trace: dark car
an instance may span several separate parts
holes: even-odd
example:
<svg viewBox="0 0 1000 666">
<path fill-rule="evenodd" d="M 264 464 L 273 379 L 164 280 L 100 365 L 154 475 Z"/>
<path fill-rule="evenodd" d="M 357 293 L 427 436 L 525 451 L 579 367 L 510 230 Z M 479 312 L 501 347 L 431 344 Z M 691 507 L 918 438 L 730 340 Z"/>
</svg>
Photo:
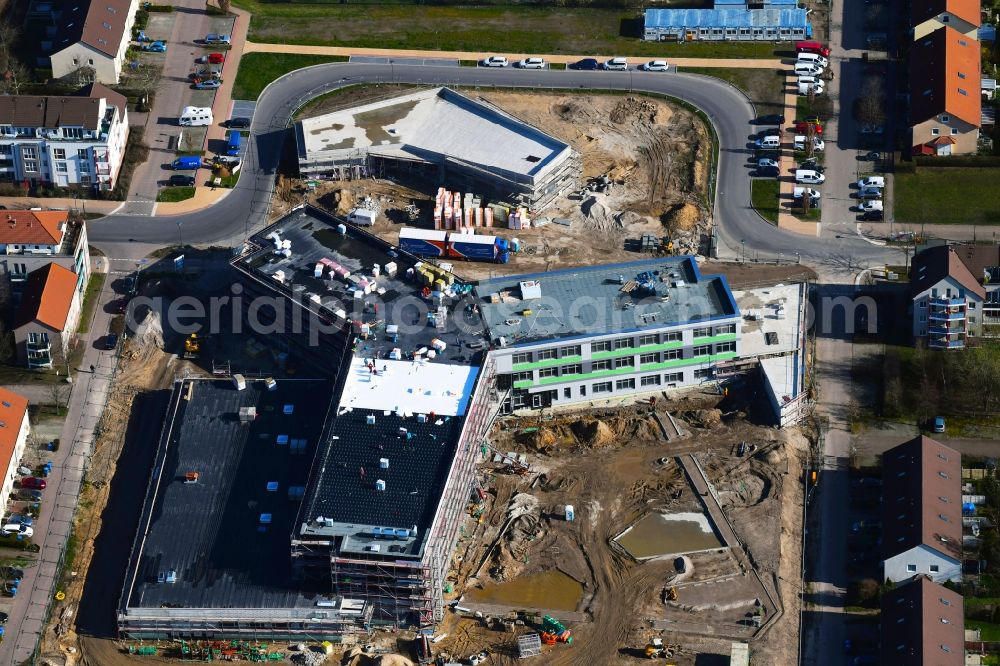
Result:
<svg viewBox="0 0 1000 666">
<path fill-rule="evenodd" d="M 195 180 L 193 176 L 178 174 L 169 176 L 168 183 L 169 186 L 190 186 L 194 185 Z"/>
<path fill-rule="evenodd" d="M 24 501 L 38 502 L 42 500 L 43 496 L 42 492 L 39 490 L 22 488 L 17 494 L 17 499 Z"/>
<path fill-rule="evenodd" d="M 118 338 L 117 334 L 113 333 L 109 333 L 105 341 L 105 348 L 108 350 L 113 350 L 117 347 Z"/>
<path fill-rule="evenodd" d="M 21 580 L 24 576 L 24 572 L 22 569 L 10 566 L 6 566 L 1 568 L 0 569 L 0 577 L 6 580 Z"/>
<path fill-rule="evenodd" d="M 755 123 L 759 125 L 783 125 L 785 122 L 785 118 L 783 115 L 775 114 L 771 114 L 767 115 L 762 115 L 756 119 Z"/>
<path fill-rule="evenodd" d="M 7 622 L 9 618 L 8 614 L 3 612 L 0 612 L 0 625 L 5 625 Z"/>
<path fill-rule="evenodd" d="M 28 489 L 44 490 L 47 484 L 44 478 L 32 477 L 23 477 L 20 482 L 21 488 Z"/>
<path fill-rule="evenodd" d="M 879 222 L 884 221 L 884 212 L 880 210 L 865 211 L 860 217 L 861 221 L 866 221 Z"/>
<path fill-rule="evenodd" d="M 228 127 L 234 129 L 248 129 L 251 123 L 251 119 L 247 117 L 234 117 L 229 120 L 227 124 Z"/>
<path fill-rule="evenodd" d="M 596 70 L 600 68 L 600 63 L 596 59 L 590 58 L 586 58 L 570 65 L 569 68 L 577 70 Z"/>
</svg>

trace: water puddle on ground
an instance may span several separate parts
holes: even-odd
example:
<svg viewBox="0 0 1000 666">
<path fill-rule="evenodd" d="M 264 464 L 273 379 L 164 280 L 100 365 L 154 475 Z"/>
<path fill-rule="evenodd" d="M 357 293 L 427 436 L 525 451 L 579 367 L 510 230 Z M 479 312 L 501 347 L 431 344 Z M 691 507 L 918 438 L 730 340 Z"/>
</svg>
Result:
<svg viewBox="0 0 1000 666">
<path fill-rule="evenodd" d="M 561 571 L 554 569 L 518 578 L 508 582 L 470 590 L 463 599 L 472 602 L 551 610 L 575 611 L 583 593 L 582 584 Z"/>
<path fill-rule="evenodd" d="M 643 518 L 631 528 L 617 538 L 618 543 L 637 559 L 641 559 L 670 554 L 678 554 L 717 548 L 722 545 L 708 517 L 701 513 L 688 513 L 666 514 L 652 513 Z"/>
</svg>

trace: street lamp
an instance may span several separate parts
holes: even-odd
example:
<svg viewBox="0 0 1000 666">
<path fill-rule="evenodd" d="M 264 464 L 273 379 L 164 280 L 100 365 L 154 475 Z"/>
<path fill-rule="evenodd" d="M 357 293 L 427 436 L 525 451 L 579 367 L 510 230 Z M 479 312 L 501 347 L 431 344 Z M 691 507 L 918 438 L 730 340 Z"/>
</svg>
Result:
<svg viewBox="0 0 1000 666">
<path fill-rule="evenodd" d="M 179 242 L 179 246 L 183 248 L 182 231 L 182 222 L 178 220 L 177 225 Z"/>
<path fill-rule="evenodd" d="M 745 264 L 745 239 L 741 239 L 741 262 Z"/>
</svg>

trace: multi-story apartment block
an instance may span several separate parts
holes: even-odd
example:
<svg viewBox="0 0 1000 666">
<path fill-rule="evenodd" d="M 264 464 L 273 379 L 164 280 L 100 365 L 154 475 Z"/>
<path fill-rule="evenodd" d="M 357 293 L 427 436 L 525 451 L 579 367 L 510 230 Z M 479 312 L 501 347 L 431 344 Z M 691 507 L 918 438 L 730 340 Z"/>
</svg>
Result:
<svg viewBox="0 0 1000 666">
<path fill-rule="evenodd" d="M 4 511 L 14 489 L 14 483 L 17 477 L 17 469 L 26 447 L 30 431 L 28 400 L 19 394 L 0 386 L 0 467 L 3 471 L 3 476 L 0 482 L 0 498 Z"/>
<path fill-rule="evenodd" d="M 62 187 L 77 185 L 103 191 L 113 190 L 119 173 L 128 137 L 127 102 L 125 97 L 99 84 L 91 84 L 71 96 L 0 96 L 0 181 L 23 183 L 32 187 L 41 184 L 50 184 Z"/>
<path fill-rule="evenodd" d="M 953 247 L 940 245 L 926 249 L 914 256 L 910 276 L 912 307 L 912 327 L 914 339 L 924 340 L 931 349 L 964 349 L 969 338 L 981 335 L 987 293 L 986 289 L 973 274 Z M 993 302 L 992 311 L 1000 310 L 1000 302 Z"/>
<path fill-rule="evenodd" d="M 52 3 L 65 6 L 57 14 L 46 32 L 47 39 L 40 45 L 43 53 L 48 53 L 54 78 L 59 79 L 83 69 L 93 70 L 93 81 L 112 85 L 119 82 L 139 5 L 138 0 L 84 0 L 72 3 Z"/>
<path fill-rule="evenodd" d="M 77 276 L 71 271 L 57 264 L 51 263 L 30 273 L 25 285 L 20 305 L 15 316 L 14 337 L 19 361 L 31 368 L 41 368 L 58 367 L 67 362 L 70 343 L 79 322 L 83 298 L 77 287 Z"/>
<path fill-rule="evenodd" d="M 691 386 L 714 380 L 717 364 L 737 358 L 740 344 L 740 313 L 724 276 L 702 276 L 693 257 L 686 256 L 648 260 L 608 266 L 596 266 L 480 281 L 474 291 L 491 340 L 500 388 L 510 388 L 509 409 L 533 408 L 615 398 L 630 394 Z"/>
<path fill-rule="evenodd" d="M 19 298 L 28 274 L 51 263 L 57 264 L 73 272 L 76 276 L 76 292 L 83 294 L 90 276 L 90 259 L 86 226 L 83 221 L 70 221 L 68 211 L 0 211 L 0 302 L 11 296 Z"/>
</svg>

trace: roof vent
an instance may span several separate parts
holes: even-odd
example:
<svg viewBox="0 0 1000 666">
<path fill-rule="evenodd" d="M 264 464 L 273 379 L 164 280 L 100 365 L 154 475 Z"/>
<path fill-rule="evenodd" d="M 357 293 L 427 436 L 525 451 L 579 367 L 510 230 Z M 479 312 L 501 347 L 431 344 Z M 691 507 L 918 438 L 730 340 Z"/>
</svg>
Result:
<svg viewBox="0 0 1000 666">
<path fill-rule="evenodd" d="M 369 425 L 374 425 L 375 423 L 375 416 L 373 415 L 367 415 L 366 418 L 366 424 Z"/>
<path fill-rule="evenodd" d="M 2 401 L 2 405 L 5 407 L 9 408 L 13 405 L 7 401 Z"/>
<path fill-rule="evenodd" d="M 200 477 L 199 472 L 195 471 L 190 471 L 185 473 L 184 483 L 189 484 L 197 483 Z"/>
<path fill-rule="evenodd" d="M 103 22 L 103 27 L 106 29 L 110 29 L 111 27 L 111 26 L 107 21 Z"/>
<path fill-rule="evenodd" d="M 389 459 L 387 458 L 380 458 L 379 463 L 380 468 L 383 469 L 389 469 Z"/>
<path fill-rule="evenodd" d="M 375 483 L 375 488 L 377 491 L 384 492 L 386 489 L 386 483 L 383 479 L 378 479 Z"/>
<path fill-rule="evenodd" d="M 294 410 L 294 405 L 292 404 L 287 404 L 283 406 L 283 414 L 288 415 L 289 415 L 293 414 Z"/>
</svg>

